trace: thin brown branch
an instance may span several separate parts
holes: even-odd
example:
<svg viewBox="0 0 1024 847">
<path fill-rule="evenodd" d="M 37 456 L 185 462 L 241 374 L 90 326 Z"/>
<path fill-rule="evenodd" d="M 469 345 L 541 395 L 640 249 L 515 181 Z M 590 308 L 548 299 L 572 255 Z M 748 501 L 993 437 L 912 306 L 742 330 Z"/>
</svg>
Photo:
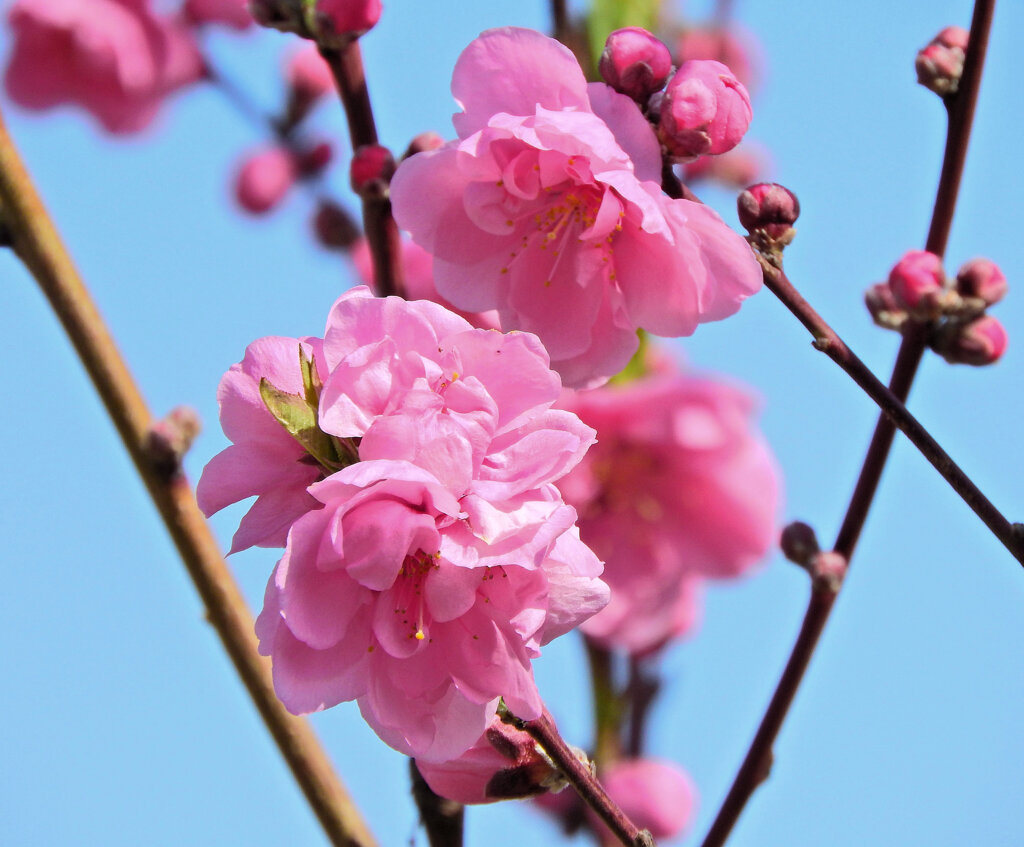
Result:
<svg viewBox="0 0 1024 847">
<path fill-rule="evenodd" d="M 378 136 L 358 40 L 353 40 L 341 48 L 320 47 L 320 53 L 330 67 L 336 83 L 346 115 L 353 152 L 364 146 L 378 144 Z M 372 258 L 375 288 L 381 296 L 395 295 L 404 296 L 404 284 L 400 234 L 393 218 L 389 196 L 385 194 L 367 194 L 362 197 L 364 229 Z"/>
<path fill-rule="evenodd" d="M 816 583 L 794 648 L 745 759 L 702 847 L 722 847 L 754 791 L 767 776 L 772 759 L 774 743 L 835 602 L 835 591 Z M 954 215 L 984 64 L 996 0 L 976 0 L 963 72 L 957 94 L 947 100 L 948 126 L 945 152 L 925 249 L 940 256 L 944 255 Z M 846 564 L 850 561 L 871 506 L 898 426 L 891 403 L 880 416 L 833 550 Z M 928 326 L 916 326 L 904 334 L 887 392 L 909 418 L 904 406 L 926 347 Z M 840 348 L 831 342 L 828 333 L 835 336 L 791 285 L 787 305 L 816 338 L 816 346 L 835 360 Z M 991 512 L 982 509 L 999 527 L 993 531 L 1021 563 L 1024 541 L 1017 525 L 1012 525 L 992 507 Z M 967 501 L 978 514 L 978 504 Z"/>
<path fill-rule="evenodd" d="M 649 832 L 639 829 L 607 794 L 588 765 L 584 763 L 561 737 L 550 714 L 545 710 L 541 717 L 528 721 L 521 720 L 507 712 L 501 716 L 503 720 L 528 733 L 560 769 L 569 783 L 577 792 L 580 797 L 602 820 L 625 847 L 652 847 L 654 842 Z"/>
<path fill-rule="evenodd" d="M 274 693 L 268 659 L 258 656 L 251 615 L 183 476 L 160 470 L 146 446 L 153 420 L 102 319 L 49 218 L 0 116 L 0 204 L 15 252 L 35 278 L 66 331 L 118 431 L 193 580 L 207 610 L 207 618 L 214 627 L 262 717 L 332 844 L 348 847 L 371 847 L 376 843 L 305 719 L 289 715 Z"/>
</svg>

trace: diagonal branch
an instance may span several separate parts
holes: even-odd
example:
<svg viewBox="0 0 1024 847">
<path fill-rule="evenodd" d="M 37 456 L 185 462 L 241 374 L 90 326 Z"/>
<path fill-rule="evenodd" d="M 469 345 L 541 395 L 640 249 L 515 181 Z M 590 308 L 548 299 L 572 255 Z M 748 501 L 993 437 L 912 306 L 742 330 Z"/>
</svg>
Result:
<svg viewBox="0 0 1024 847">
<path fill-rule="evenodd" d="M 51 222 L 0 116 L 0 208 L 11 246 L 38 283 L 68 335 L 118 431 L 195 584 L 211 622 L 269 730 L 333 845 L 341 847 L 374 847 L 375 842 L 354 803 L 336 775 L 308 722 L 287 712 L 274 693 L 268 660 L 258 656 L 252 618 L 193 496 L 190 486 L 180 473 L 167 473 L 147 447 L 152 418 L 98 311 Z"/>
</svg>

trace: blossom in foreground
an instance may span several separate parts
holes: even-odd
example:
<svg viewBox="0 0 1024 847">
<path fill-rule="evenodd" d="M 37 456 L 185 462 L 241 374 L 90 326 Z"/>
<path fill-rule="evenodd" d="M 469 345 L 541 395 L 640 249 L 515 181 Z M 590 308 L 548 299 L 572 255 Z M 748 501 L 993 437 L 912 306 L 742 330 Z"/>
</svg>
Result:
<svg viewBox="0 0 1024 847">
<path fill-rule="evenodd" d="M 262 443 L 284 449 L 271 435 L 272 423 L 309 456 L 283 455 L 279 471 L 291 482 L 297 467 L 312 469 L 307 501 L 286 500 L 288 508 L 306 508 L 289 529 L 285 551 L 270 580 L 257 626 L 261 652 L 272 657 L 276 693 L 292 712 L 305 713 L 357 698 L 364 717 L 388 745 L 429 762 L 455 758 L 479 738 L 494 715 L 499 697 L 521 718 L 537 718 L 541 708 L 530 665 L 544 643 L 574 627 L 606 604 L 608 588 L 600 581 L 601 563 L 579 539 L 574 510 L 563 502 L 554 482 L 576 464 L 593 440 L 593 431 L 570 413 L 552 408 L 561 388 L 535 336 L 476 329 L 435 303 L 373 297 L 365 287 L 343 294 L 331 311 L 321 349 L 313 351 L 322 384 L 295 344 L 293 370 L 260 360 L 260 352 L 278 353 L 277 340 L 251 346 L 248 360 L 228 374 L 221 415 L 235 445 L 216 458 L 202 477 L 204 508 L 262 490 L 263 469 L 231 461 L 225 454 Z"/>
<path fill-rule="evenodd" d="M 323 475 L 320 467 L 308 461 L 309 453 L 279 422 L 268 409 L 260 390 L 263 379 L 287 394 L 300 394 L 304 388 L 299 350 L 321 365 L 321 376 L 327 376 L 322 369 L 322 342 L 318 339 L 267 337 L 249 344 L 242 361 L 233 366 L 223 377 L 217 391 L 221 426 L 232 445 L 219 453 L 205 467 L 197 486 L 196 497 L 201 510 L 209 516 L 234 503 L 256 496 L 257 500 L 242 519 L 232 541 L 231 554 L 252 546 L 284 547 L 290 526 L 295 520 L 319 504 L 305 489 Z"/>
<path fill-rule="evenodd" d="M 566 386 L 595 386 L 623 368 L 637 347 L 636 328 L 667 336 L 690 335 L 700 322 L 722 318 L 737 311 L 741 301 L 759 288 L 762 277 L 748 245 L 705 205 L 667 198 L 660 190 L 661 156 L 655 135 L 635 102 L 601 82 L 588 85 L 570 50 L 535 31 L 507 28 L 485 32 L 462 53 L 453 73 L 452 91 L 463 110 L 453 118 L 459 140 L 405 160 L 396 173 L 391 194 L 397 222 L 434 256 L 434 278 L 440 295 L 468 312 L 497 308 L 503 329 L 525 329 L 540 336 Z"/>
<path fill-rule="evenodd" d="M 577 507 L 582 538 L 606 561 L 605 579 L 613 589 L 609 606 L 582 626 L 583 631 L 606 647 L 617 647 L 642 655 L 689 631 L 696 622 L 700 584 L 706 578 L 739 577 L 765 555 L 776 537 L 775 513 L 780 488 L 775 464 L 768 448 L 751 423 L 754 401 L 742 390 L 714 380 L 664 371 L 624 385 L 567 395 L 563 403 L 598 431 L 598 443 L 559 486 L 568 502 Z"/>
<path fill-rule="evenodd" d="M 76 103 L 91 112 L 109 132 L 123 134 L 138 132 L 150 124 L 164 99 L 173 91 L 202 77 L 202 62 L 194 42 L 181 24 L 154 14 L 145 0 L 17 0 L 7 14 L 15 46 L 4 79 L 10 99 L 28 109 L 43 110 L 65 103 Z"/>
</svg>

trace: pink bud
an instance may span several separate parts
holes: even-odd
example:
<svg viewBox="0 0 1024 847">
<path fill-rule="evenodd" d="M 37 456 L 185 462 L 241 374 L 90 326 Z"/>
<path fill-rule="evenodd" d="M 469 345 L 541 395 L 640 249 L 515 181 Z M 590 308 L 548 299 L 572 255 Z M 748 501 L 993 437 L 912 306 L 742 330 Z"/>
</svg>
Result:
<svg viewBox="0 0 1024 847">
<path fill-rule="evenodd" d="M 937 346 L 939 352 L 951 363 L 958 363 L 979 366 L 991 364 L 1001 358 L 1007 348 L 1008 337 L 1005 329 L 998 320 L 988 315 L 983 315 L 966 324 L 958 326 L 955 332 L 941 340 Z"/>
<path fill-rule="evenodd" d="M 940 310 L 940 299 L 945 287 L 945 277 L 943 272 L 941 259 L 935 254 L 921 250 L 912 250 L 907 252 L 891 270 L 888 280 L 889 286 L 897 303 L 919 319 L 931 319 L 937 317 Z"/>
<path fill-rule="evenodd" d="M 253 214 L 260 214 L 268 212 L 282 200 L 298 176 L 296 163 L 292 154 L 285 149 L 274 147 L 252 155 L 245 159 L 238 171 L 235 182 L 235 194 L 237 200 L 243 209 Z"/>
<path fill-rule="evenodd" d="M 1005 295 L 1008 289 L 1008 284 L 1004 274 L 996 264 L 990 260 L 983 258 L 977 258 L 966 263 L 958 270 L 956 278 L 956 289 L 962 296 L 980 299 L 987 305 L 991 305 L 1001 300 Z"/>
<path fill-rule="evenodd" d="M 918 52 L 914 62 L 919 84 L 944 97 L 956 92 L 962 72 L 969 35 L 967 31 L 960 27 L 951 26 L 944 29 L 925 47 Z"/>
<path fill-rule="evenodd" d="M 440 148 L 445 143 L 443 138 L 438 133 L 431 131 L 426 131 L 414 137 L 405 151 L 402 156 L 403 160 L 421 152 L 428 152 Z"/>
<path fill-rule="evenodd" d="M 356 194 L 360 196 L 375 195 L 382 195 L 386 192 L 388 184 L 395 171 L 395 162 L 388 148 L 375 144 L 361 146 L 354 152 L 350 167 L 351 185 Z"/>
<path fill-rule="evenodd" d="M 350 214 L 340 206 L 331 201 L 321 200 L 314 215 L 313 222 L 313 230 L 320 245 L 331 250 L 350 250 L 360 238 L 360 230 Z"/>
<path fill-rule="evenodd" d="M 318 21 L 329 30 L 333 36 L 344 38 L 356 38 L 375 26 L 379 19 L 382 11 L 381 0 L 316 0 L 316 9 Z"/>
<path fill-rule="evenodd" d="M 659 135 L 670 156 L 682 162 L 700 155 L 715 155 L 726 152 L 737 145 L 745 133 L 752 118 L 752 111 L 747 91 L 726 66 L 719 62 L 710 60 L 692 60 L 684 63 L 668 83 L 661 105 Z"/>
<path fill-rule="evenodd" d="M 760 183 L 744 190 L 739 196 L 737 202 L 739 219 L 742 225 L 750 232 L 763 231 L 773 239 L 791 238 L 792 228 L 800 213 L 800 206 L 797 197 L 784 186 L 774 183 Z"/>
<path fill-rule="evenodd" d="M 713 180 L 734 188 L 739 189 L 756 182 L 763 177 L 768 168 L 763 150 L 752 149 L 752 145 L 746 144 L 719 156 L 703 156 L 683 165 L 683 176 L 686 183 L 702 179 Z"/>
<path fill-rule="evenodd" d="M 290 87 L 296 96 L 307 102 L 312 103 L 324 95 L 334 90 L 334 79 L 330 68 L 312 44 L 292 53 L 286 64 L 286 77 Z"/>
<path fill-rule="evenodd" d="M 533 739 L 526 733 L 504 723 L 495 717 L 481 739 L 455 760 L 438 764 L 417 760 L 417 768 L 431 789 L 440 796 L 465 804 L 483 804 L 505 799 L 523 798 L 543 793 L 562 784 L 559 773 L 548 758 L 541 753 Z"/>
<path fill-rule="evenodd" d="M 613 89 L 630 97 L 640 103 L 645 103 L 651 94 L 664 86 L 672 67 L 672 60 L 668 48 L 658 39 L 648 31 L 639 27 L 628 27 L 611 32 L 599 60 L 599 71 L 602 77 Z"/>
<path fill-rule="evenodd" d="M 240 31 L 246 29 L 254 23 L 253 18 L 248 9 L 247 0 L 186 0 L 182 9 L 185 21 L 194 25 L 221 24 Z"/>
<path fill-rule="evenodd" d="M 750 90 L 756 82 L 756 67 L 759 63 L 758 48 L 752 36 L 731 26 L 728 30 L 717 27 L 694 27 L 686 30 L 676 41 L 676 54 L 679 62 L 701 59 L 711 59 L 719 61 L 728 66 L 739 80 Z"/>
</svg>

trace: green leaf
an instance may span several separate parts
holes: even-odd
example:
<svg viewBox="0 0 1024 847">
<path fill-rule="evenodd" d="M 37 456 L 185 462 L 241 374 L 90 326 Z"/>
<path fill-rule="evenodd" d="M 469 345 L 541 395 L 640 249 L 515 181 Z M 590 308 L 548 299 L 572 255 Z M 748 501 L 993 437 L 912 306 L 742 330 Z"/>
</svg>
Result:
<svg viewBox="0 0 1024 847">
<path fill-rule="evenodd" d="M 304 396 L 284 392 L 272 385 L 265 377 L 260 380 L 260 395 L 267 409 L 295 440 L 328 471 L 334 471 L 339 465 L 338 457 L 332 439 L 318 427 L 317 402 L 311 402 Z"/>
<path fill-rule="evenodd" d="M 658 23 L 661 0 L 593 0 L 592 9 L 588 17 L 588 39 L 595 68 L 608 35 L 613 31 L 628 26 L 637 26 L 653 31 Z"/>
</svg>

